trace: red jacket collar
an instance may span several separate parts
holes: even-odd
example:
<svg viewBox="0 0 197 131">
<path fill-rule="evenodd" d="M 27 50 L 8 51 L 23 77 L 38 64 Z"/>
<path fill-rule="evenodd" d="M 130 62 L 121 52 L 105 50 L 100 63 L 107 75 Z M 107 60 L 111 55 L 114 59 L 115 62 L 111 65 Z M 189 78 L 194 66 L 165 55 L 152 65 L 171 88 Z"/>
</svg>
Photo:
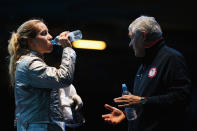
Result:
<svg viewBox="0 0 197 131">
<path fill-rule="evenodd" d="M 158 43 L 162 40 L 164 40 L 163 36 L 162 38 L 161 36 L 160 38 L 149 44 L 150 45 L 145 46 L 145 48 L 150 48 L 157 44 Z"/>
</svg>

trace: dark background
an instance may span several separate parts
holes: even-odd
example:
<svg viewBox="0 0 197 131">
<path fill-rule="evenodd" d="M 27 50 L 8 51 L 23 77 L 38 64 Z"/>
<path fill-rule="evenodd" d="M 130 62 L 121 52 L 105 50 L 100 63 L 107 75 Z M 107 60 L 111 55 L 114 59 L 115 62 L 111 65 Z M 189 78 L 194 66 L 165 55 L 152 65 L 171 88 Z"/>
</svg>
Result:
<svg viewBox="0 0 197 131">
<path fill-rule="evenodd" d="M 128 36 L 128 26 L 134 19 L 142 15 L 154 16 L 161 26 L 163 30 L 164 37 L 168 45 L 180 51 L 185 57 L 189 68 L 189 72 L 192 83 L 192 101 L 187 111 L 187 116 L 185 124 L 186 131 L 196 131 L 197 127 L 196 123 L 197 119 L 197 108 L 196 101 L 197 97 L 196 80 L 196 58 L 197 54 L 196 47 L 196 32 L 197 28 L 196 7 L 193 1 L 187 0 L 183 1 L 173 0 L 148 0 L 144 1 L 140 0 L 56 0 L 52 1 L 46 0 L 30 0 L 22 1 L 0 0 L 0 64 L 1 96 L 1 118 L 3 121 L 8 118 L 8 122 L 1 125 L 13 130 L 14 108 L 14 95 L 9 86 L 8 67 L 8 61 L 7 42 L 10 37 L 11 32 L 14 31 L 25 21 L 32 18 L 42 18 L 46 23 L 52 36 L 54 37 L 63 31 L 67 30 L 71 31 L 79 29 L 83 32 L 83 39 L 96 40 L 101 40 L 107 42 L 107 48 L 103 51 L 99 51 L 75 49 L 77 54 L 77 59 L 75 76 L 73 84 L 75 85 L 78 93 L 82 98 L 84 103 L 83 113 L 86 119 L 86 124 L 75 130 L 127 130 L 127 122 L 125 121 L 121 124 L 116 126 L 107 124 L 102 120 L 101 115 L 110 112 L 103 108 L 105 103 L 115 105 L 112 99 L 121 95 L 121 84 L 124 83 L 131 87 L 135 74 L 139 65 L 139 63 L 134 56 L 132 49 L 128 48 L 129 39 Z M 61 47 L 54 47 L 54 51 L 50 54 L 46 54 L 46 61 L 49 65 L 58 66 L 61 58 Z"/>
</svg>

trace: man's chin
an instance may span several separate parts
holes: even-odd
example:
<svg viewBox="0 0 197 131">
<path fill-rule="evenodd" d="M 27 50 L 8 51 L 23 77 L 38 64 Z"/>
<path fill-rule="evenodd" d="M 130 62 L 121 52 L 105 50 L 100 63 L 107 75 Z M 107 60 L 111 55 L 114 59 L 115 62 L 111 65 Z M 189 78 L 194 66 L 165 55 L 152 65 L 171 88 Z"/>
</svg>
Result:
<svg viewBox="0 0 197 131">
<path fill-rule="evenodd" d="M 141 58 L 145 56 L 140 54 L 136 54 L 134 55 L 138 58 Z"/>
</svg>

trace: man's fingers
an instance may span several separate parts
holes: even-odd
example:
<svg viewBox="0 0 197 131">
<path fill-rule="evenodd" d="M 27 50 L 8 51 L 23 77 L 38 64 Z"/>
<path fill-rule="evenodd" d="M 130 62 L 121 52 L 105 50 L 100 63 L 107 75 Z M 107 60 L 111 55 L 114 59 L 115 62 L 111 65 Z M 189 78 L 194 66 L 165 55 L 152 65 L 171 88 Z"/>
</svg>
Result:
<svg viewBox="0 0 197 131">
<path fill-rule="evenodd" d="M 128 99 L 130 95 L 123 95 L 123 96 L 115 98 L 113 99 L 116 100 L 127 100 Z"/>
<path fill-rule="evenodd" d="M 102 115 L 102 119 L 103 118 L 105 122 L 111 123 L 110 114 L 105 114 L 107 115 Z"/>
<path fill-rule="evenodd" d="M 105 121 L 111 123 L 111 120 L 108 118 L 104 119 Z"/>
<path fill-rule="evenodd" d="M 106 115 L 102 115 L 102 118 L 107 119 L 105 118 L 109 118 L 109 114 L 104 114 Z"/>
<path fill-rule="evenodd" d="M 124 104 L 128 104 L 129 102 L 129 100 L 124 99 L 126 100 L 122 99 L 114 99 L 114 101 L 115 103 L 123 105 Z"/>
<path fill-rule="evenodd" d="M 118 107 L 127 107 L 131 105 L 129 104 L 125 104 L 121 105 L 118 105 Z"/>
<path fill-rule="evenodd" d="M 109 118 L 105 118 L 104 121 L 110 123 L 108 124 L 113 124 L 113 121 Z"/>
<path fill-rule="evenodd" d="M 105 104 L 104 107 L 109 110 L 112 111 L 116 109 L 116 108 L 111 106 L 107 104 Z"/>
<path fill-rule="evenodd" d="M 120 100 L 114 99 L 114 102 L 117 103 L 127 103 L 129 101 L 127 100 Z"/>
</svg>

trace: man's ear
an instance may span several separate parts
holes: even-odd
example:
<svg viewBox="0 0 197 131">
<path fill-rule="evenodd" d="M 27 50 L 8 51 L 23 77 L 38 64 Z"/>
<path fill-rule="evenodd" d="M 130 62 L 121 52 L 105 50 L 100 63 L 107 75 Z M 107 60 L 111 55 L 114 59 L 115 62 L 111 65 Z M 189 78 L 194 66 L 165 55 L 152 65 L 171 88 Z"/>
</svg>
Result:
<svg viewBox="0 0 197 131">
<path fill-rule="evenodd" d="M 144 30 L 142 30 L 141 33 L 142 33 L 142 37 L 144 42 L 143 45 L 144 43 L 144 47 L 146 47 L 148 43 L 147 42 L 147 32 Z"/>
<path fill-rule="evenodd" d="M 141 31 L 143 38 L 144 42 L 145 41 L 147 36 L 147 32 L 144 30 Z"/>
</svg>

